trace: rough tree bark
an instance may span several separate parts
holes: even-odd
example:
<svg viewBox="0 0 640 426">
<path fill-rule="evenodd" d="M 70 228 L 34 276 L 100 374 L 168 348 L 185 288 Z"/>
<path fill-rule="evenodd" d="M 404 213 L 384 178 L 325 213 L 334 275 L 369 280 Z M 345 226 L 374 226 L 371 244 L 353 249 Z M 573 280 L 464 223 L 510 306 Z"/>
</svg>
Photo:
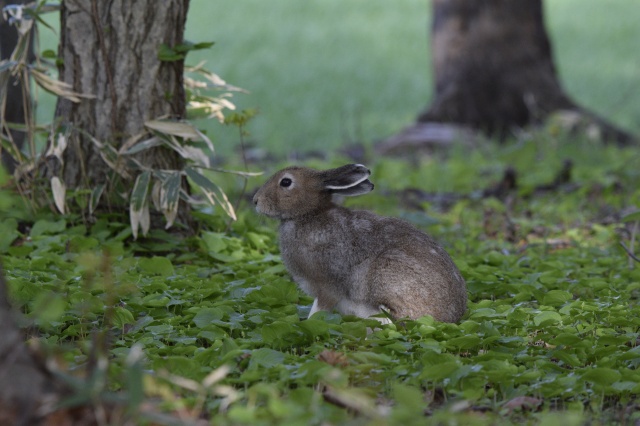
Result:
<svg viewBox="0 0 640 426">
<path fill-rule="evenodd" d="M 55 115 L 62 128 L 69 132 L 68 147 L 64 154 L 64 169 L 52 172 L 63 179 L 68 188 L 93 187 L 101 183 L 107 183 L 110 170 L 101 157 L 99 151 L 87 135 L 118 149 L 128 138 L 145 133 L 144 122 L 163 116 L 182 119 L 185 115 L 185 95 L 183 85 L 183 59 L 165 63 L 157 58 L 160 45 L 174 46 L 182 43 L 189 0 L 138 0 L 134 4 L 124 0 L 63 0 L 61 14 L 61 35 L 59 55 L 62 59 L 59 79 L 71 85 L 75 92 L 93 95 L 95 99 L 82 99 L 78 104 L 59 97 Z M 182 159 L 172 151 L 160 148 L 143 151 L 138 159 L 148 167 L 155 169 L 182 169 Z"/>
<path fill-rule="evenodd" d="M 551 46 L 544 27 L 542 0 L 483 0 L 470 2 L 463 0 L 433 0 L 432 46 L 433 64 L 435 79 L 435 99 L 429 108 L 419 116 L 418 121 L 453 122 L 463 124 L 492 133 L 504 134 L 514 127 L 520 127 L 539 120 L 554 110 L 573 108 L 574 104 L 564 93 L 558 80 L 552 57 Z"/>
<path fill-rule="evenodd" d="M 431 35 L 431 46 L 435 84 L 435 97 L 431 104 L 418 118 L 416 124 L 393 139 L 429 137 L 429 130 L 439 130 L 441 136 L 443 127 L 432 123 L 449 123 L 503 138 L 515 128 L 541 123 L 550 113 L 560 110 L 575 110 L 587 116 L 601 128 L 604 139 L 613 139 L 621 144 L 629 142 L 630 136 L 575 104 L 564 92 L 559 81 L 553 60 L 552 49 L 544 24 L 542 0 L 432 0 L 433 16 Z M 450 131 L 446 136 L 460 134 Z"/>
</svg>

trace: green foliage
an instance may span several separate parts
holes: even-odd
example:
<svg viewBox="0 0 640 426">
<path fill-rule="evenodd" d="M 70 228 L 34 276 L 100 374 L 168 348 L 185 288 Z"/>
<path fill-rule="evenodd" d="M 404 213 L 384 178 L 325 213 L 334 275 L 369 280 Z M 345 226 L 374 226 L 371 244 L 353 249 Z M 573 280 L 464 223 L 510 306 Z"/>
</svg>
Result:
<svg viewBox="0 0 640 426">
<path fill-rule="evenodd" d="M 113 337 L 105 391 L 128 399 L 132 407 L 154 395 L 164 403 L 155 412 L 190 405 L 195 416 L 205 410 L 215 424 L 338 424 L 453 423 L 494 424 L 500 422 L 554 423 L 560 414 L 570 422 L 637 420 L 631 408 L 640 391 L 638 332 L 640 328 L 640 267 L 629 268 L 627 253 L 619 248 L 619 240 L 627 238 L 640 204 L 640 173 L 626 165 L 638 161 L 638 152 L 537 141 L 536 151 L 525 144 L 489 149 L 484 152 L 452 154 L 447 162 L 425 159 L 420 168 L 390 159 L 371 164 L 377 192 L 386 196 L 354 198 L 350 203 L 405 217 L 424 227 L 446 245 L 469 283 L 469 311 L 460 324 L 439 323 L 428 317 L 381 326 L 377 321 L 321 312 L 306 320 L 312 301 L 291 282 L 280 262 L 274 226 L 265 227 L 253 212 L 242 210 L 229 233 L 208 231 L 186 242 L 156 232 L 155 243 L 122 245 L 123 228 L 101 220 L 90 229 L 57 219 L 41 219 L 27 234 L 8 218 L 2 222 L 16 237 L 8 237 L 2 250 L 14 305 L 27 314 L 42 342 L 66 348 L 63 357 L 70 367 L 82 366 L 91 355 L 91 333 L 106 326 Z M 428 191 L 442 188 L 469 195 L 445 209 L 427 204 L 428 212 L 404 210 L 391 189 L 415 186 Z M 523 185 L 508 204 L 472 195 L 499 177 L 504 164 L 516 164 Z M 574 187 L 540 193 L 534 188 L 549 181 L 565 155 L 575 160 Z M 224 227 L 220 218 L 196 211 L 197 216 Z M 139 258 L 132 250 L 150 255 Z"/>
<path fill-rule="evenodd" d="M 190 51 L 207 49 L 213 46 L 215 42 L 206 42 L 194 43 L 187 41 L 171 47 L 165 44 L 161 44 L 158 51 L 158 57 L 161 61 L 170 62 L 184 60 Z"/>
</svg>

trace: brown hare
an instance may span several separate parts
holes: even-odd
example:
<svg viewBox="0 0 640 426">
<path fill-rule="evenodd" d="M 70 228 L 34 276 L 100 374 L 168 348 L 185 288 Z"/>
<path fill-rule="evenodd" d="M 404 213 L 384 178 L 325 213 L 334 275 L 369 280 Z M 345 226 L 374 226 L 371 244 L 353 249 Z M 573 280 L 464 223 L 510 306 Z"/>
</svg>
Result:
<svg viewBox="0 0 640 426">
<path fill-rule="evenodd" d="M 396 218 L 382 217 L 367 211 L 351 210 L 333 203 L 333 195 L 352 196 L 368 193 L 375 187 L 368 179 L 370 172 L 364 165 L 351 164 L 324 171 L 301 167 L 290 167 L 277 172 L 258 190 L 253 199 L 257 212 L 280 220 L 279 234 L 282 258 L 286 267 L 301 289 L 315 298 L 309 316 L 320 310 L 332 310 L 365 318 L 386 311 L 394 318 L 408 317 L 413 319 L 430 314 L 437 320 L 447 322 L 458 322 L 466 310 L 467 295 L 465 282 L 458 269 L 448 254 L 436 241 L 407 222 Z"/>
</svg>

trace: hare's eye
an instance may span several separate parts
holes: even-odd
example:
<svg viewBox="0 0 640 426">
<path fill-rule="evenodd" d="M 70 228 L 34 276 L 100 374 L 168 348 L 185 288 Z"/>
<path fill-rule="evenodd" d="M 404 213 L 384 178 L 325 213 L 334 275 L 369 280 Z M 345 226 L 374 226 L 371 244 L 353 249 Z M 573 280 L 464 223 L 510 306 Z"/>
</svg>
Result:
<svg viewBox="0 0 640 426">
<path fill-rule="evenodd" d="M 289 178 L 282 178 L 280 182 L 280 186 L 283 187 L 287 188 L 287 187 L 291 186 L 292 182 L 293 181 Z"/>
</svg>

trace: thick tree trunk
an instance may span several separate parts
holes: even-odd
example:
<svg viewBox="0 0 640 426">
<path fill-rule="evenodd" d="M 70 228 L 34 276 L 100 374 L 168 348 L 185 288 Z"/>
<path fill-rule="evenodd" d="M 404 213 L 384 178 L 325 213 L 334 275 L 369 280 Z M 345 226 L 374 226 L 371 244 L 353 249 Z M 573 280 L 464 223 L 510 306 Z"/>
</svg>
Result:
<svg viewBox="0 0 640 426">
<path fill-rule="evenodd" d="M 113 183 L 108 178 L 112 173 L 88 135 L 117 149 L 129 138 L 146 133 L 144 122 L 162 116 L 182 119 L 185 115 L 185 95 L 183 85 L 183 59 L 165 63 L 157 58 L 160 45 L 175 46 L 182 43 L 189 0 L 138 0 L 134 3 L 124 0 L 63 0 L 61 13 L 60 79 L 71 85 L 75 92 L 92 95 L 94 99 L 82 99 L 78 104 L 60 97 L 56 109 L 56 117 L 69 136 L 67 148 L 64 155 L 64 169 L 52 171 L 63 178 L 68 188 L 92 188 L 101 183 Z M 172 151 L 160 148 L 143 151 L 138 159 L 150 169 L 182 169 L 182 159 Z M 124 187 L 130 189 L 132 182 L 124 182 Z"/>
<path fill-rule="evenodd" d="M 621 144 L 629 143 L 634 137 L 576 105 L 564 92 L 559 82 L 554 64 L 551 45 L 544 25 L 542 0 L 432 0 L 433 14 L 431 45 L 435 83 L 435 98 L 427 109 L 418 116 L 417 123 L 381 144 L 377 149 L 383 153 L 435 146 L 468 139 L 469 129 L 502 139 L 515 129 L 542 122 L 550 113 L 563 110 L 574 110 L 599 129 L 602 139 L 615 141 Z"/>
<path fill-rule="evenodd" d="M 552 57 L 551 47 L 543 22 L 542 0 L 478 0 L 470 2 L 466 0 L 433 0 L 432 52 L 435 81 L 435 98 L 432 104 L 418 119 L 423 122 L 451 122 L 466 125 L 489 133 L 504 135 L 512 128 L 537 122 L 553 111 L 561 109 L 572 109 L 575 105 L 564 93 L 558 80 Z"/>
</svg>

